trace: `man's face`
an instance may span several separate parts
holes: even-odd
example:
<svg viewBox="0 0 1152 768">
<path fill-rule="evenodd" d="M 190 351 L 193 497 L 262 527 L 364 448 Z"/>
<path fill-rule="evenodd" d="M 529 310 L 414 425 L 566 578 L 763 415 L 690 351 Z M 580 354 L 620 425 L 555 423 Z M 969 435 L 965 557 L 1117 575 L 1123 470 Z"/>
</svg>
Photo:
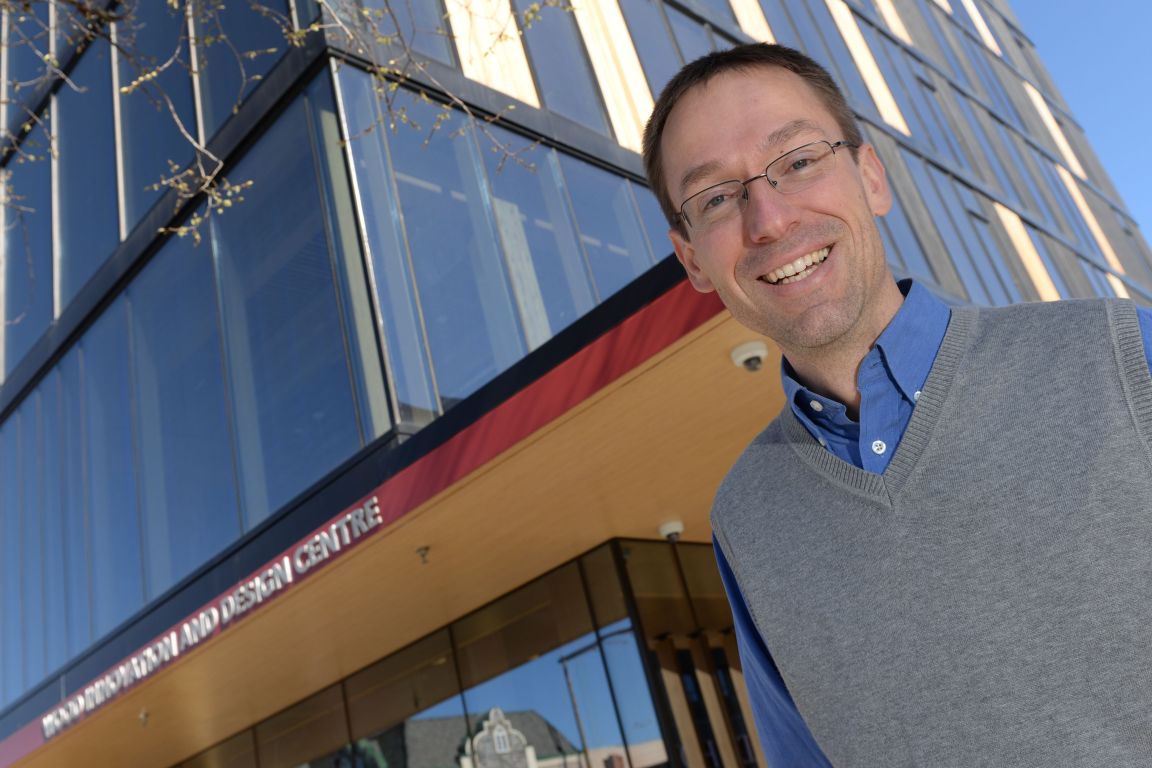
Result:
<svg viewBox="0 0 1152 768">
<path fill-rule="evenodd" d="M 777 341 L 785 352 L 819 348 L 860 335 L 870 344 L 895 312 L 891 297 L 896 294 L 873 217 L 889 210 L 891 198 L 884 171 L 871 146 L 865 145 L 854 162 L 847 147 L 836 150 L 831 171 L 812 186 L 790 195 L 781 194 L 762 178 L 748 183 L 748 203 L 743 213 L 704 229 L 688 227 L 688 239 L 675 230 L 670 233 L 677 254 L 696 290 L 717 293 L 738 322 Z M 715 183 L 755 176 L 780 155 L 809 142 L 843 140 L 835 120 L 811 87 L 795 74 L 774 66 L 724 73 L 683 95 L 665 125 L 661 146 L 669 194 L 675 205 Z M 779 280 L 785 271 L 791 279 Z"/>
</svg>

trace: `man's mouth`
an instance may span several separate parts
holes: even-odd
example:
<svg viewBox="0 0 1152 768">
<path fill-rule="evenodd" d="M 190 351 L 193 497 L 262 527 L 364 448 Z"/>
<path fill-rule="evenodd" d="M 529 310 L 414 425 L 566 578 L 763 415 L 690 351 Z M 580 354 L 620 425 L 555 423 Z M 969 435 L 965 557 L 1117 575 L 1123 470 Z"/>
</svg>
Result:
<svg viewBox="0 0 1152 768">
<path fill-rule="evenodd" d="M 820 263 L 824 262 L 830 251 L 830 247 L 825 247 L 799 258 L 794 261 L 763 276 L 760 279 L 772 285 L 780 285 L 793 283 L 804 279 L 813 273 Z"/>
</svg>

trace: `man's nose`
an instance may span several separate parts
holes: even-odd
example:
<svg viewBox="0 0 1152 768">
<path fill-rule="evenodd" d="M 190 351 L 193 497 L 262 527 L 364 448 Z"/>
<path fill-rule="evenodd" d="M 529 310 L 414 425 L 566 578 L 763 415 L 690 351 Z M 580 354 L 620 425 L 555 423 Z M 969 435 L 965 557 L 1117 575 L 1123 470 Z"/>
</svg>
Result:
<svg viewBox="0 0 1152 768">
<path fill-rule="evenodd" d="M 743 220 L 746 235 L 751 242 L 771 242 L 784 236 L 797 220 L 797 209 L 792 203 L 789 197 L 778 192 L 770 180 L 763 174 L 746 182 L 746 190 L 747 200 Z"/>
</svg>

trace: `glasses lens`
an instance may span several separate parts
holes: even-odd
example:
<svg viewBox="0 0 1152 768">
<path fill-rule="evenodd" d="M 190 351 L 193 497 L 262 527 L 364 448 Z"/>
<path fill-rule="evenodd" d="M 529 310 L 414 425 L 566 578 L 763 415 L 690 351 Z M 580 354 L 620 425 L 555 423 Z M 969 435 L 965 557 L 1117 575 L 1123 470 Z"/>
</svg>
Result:
<svg viewBox="0 0 1152 768">
<path fill-rule="evenodd" d="M 772 180 L 777 190 L 784 194 L 791 194 L 807 188 L 829 173 L 835 166 L 835 153 L 829 142 L 819 141 L 798 148 L 783 155 L 769 165 L 766 170 L 768 178 Z"/>
<path fill-rule="evenodd" d="M 744 201 L 744 185 L 738 181 L 730 181 L 704 189 L 684 202 L 683 211 L 694 228 L 706 228 L 739 212 Z"/>
</svg>

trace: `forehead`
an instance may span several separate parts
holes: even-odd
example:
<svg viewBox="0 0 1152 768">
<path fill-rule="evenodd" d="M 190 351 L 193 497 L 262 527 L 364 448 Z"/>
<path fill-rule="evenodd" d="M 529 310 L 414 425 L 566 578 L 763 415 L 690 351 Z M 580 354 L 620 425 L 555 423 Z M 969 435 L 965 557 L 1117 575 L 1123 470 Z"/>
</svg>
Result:
<svg viewBox="0 0 1152 768">
<path fill-rule="evenodd" d="M 661 138 L 661 152 L 669 195 L 676 200 L 701 179 L 743 178 L 751 168 L 762 171 L 764 163 L 793 147 L 792 143 L 805 137 L 822 138 L 837 133 L 837 123 L 818 93 L 800 76 L 778 67 L 757 67 L 752 69 L 725 72 L 685 93 L 670 113 Z"/>
</svg>

